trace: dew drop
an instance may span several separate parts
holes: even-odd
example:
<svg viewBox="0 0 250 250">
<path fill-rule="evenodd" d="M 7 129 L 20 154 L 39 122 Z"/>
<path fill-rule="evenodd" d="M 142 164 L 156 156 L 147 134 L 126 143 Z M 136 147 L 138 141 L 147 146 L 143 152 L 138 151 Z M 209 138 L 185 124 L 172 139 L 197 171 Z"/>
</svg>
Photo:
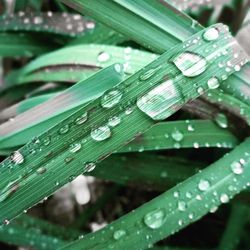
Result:
<svg viewBox="0 0 250 250">
<path fill-rule="evenodd" d="M 80 116 L 79 117 L 75 119 L 75 124 L 80 125 L 86 122 L 88 118 L 88 115 L 86 111 L 85 113 Z"/>
<path fill-rule="evenodd" d="M 212 27 L 208 29 L 204 32 L 203 37 L 206 41 L 212 41 L 218 39 L 219 35 L 219 30 L 214 27 Z"/>
<path fill-rule="evenodd" d="M 235 175 L 236 174 L 239 175 L 243 173 L 244 171 L 244 169 L 242 165 L 240 165 L 242 164 L 236 161 L 234 161 L 231 165 L 231 169 Z"/>
<path fill-rule="evenodd" d="M 210 182 L 208 180 L 202 179 L 201 179 L 198 185 L 199 190 L 204 191 L 208 190 L 210 186 Z"/>
<path fill-rule="evenodd" d="M 51 138 L 50 137 L 46 137 L 43 141 L 43 143 L 46 147 L 47 146 L 50 144 L 51 140 Z"/>
<path fill-rule="evenodd" d="M 65 125 L 59 129 L 59 134 L 64 134 L 68 132 L 69 130 L 69 125 Z"/>
<path fill-rule="evenodd" d="M 68 150 L 72 153 L 74 153 L 78 152 L 81 148 L 81 144 L 79 143 L 74 143 L 70 145 L 70 149 Z"/>
<path fill-rule="evenodd" d="M 177 58 L 174 58 L 173 62 L 180 71 L 181 71 L 183 75 L 189 77 L 193 77 L 197 76 L 201 74 L 205 71 L 207 66 L 207 62 L 205 58 L 197 54 L 190 52 L 185 52 L 175 57 Z"/>
<path fill-rule="evenodd" d="M 181 211 L 185 211 L 187 207 L 186 202 L 184 201 L 179 201 L 178 204 L 178 210 Z"/>
<path fill-rule="evenodd" d="M 187 129 L 189 130 L 187 131 L 193 132 L 195 130 L 193 126 L 194 125 L 189 124 Z"/>
<path fill-rule="evenodd" d="M 216 77 L 212 77 L 214 78 L 210 78 L 207 82 L 207 86 L 208 84 L 209 89 L 214 89 L 218 88 L 220 84 L 218 79 Z"/>
<path fill-rule="evenodd" d="M 96 166 L 97 165 L 93 162 L 89 162 L 85 164 L 84 167 L 84 172 L 90 172 L 94 170 Z"/>
<path fill-rule="evenodd" d="M 151 69 L 147 70 L 147 71 L 142 73 L 139 77 L 140 80 L 144 81 L 148 79 L 154 75 L 161 67 L 162 66 L 158 66 L 158 67 Z"/>
<path fill-rule="evenodd" d="M 164 223 L 165 219 L 165 213 L 163 209 L 157 209 L 153 211 L 148 213 L 144 216 L 144 222 L 149 228 L 154 229 L 160 228 Z"/>
<path fill-rule="evenodd" d="M 178 142 L 183 140 L 184 135 L 183 134 L 183 133 L 176 129 L 171 133 L 171 136 L 174 140 Z"/>
<path fill-rule="evenodd" d="M 228 121 L 226 115 L 225 115 L 222 113 L 218 113 L 215 118 L 215 121 L 218 126 L 222 128 L 227 128 L 228 126 Z"/>
<path fill-rule="evenodd" d="M 110 54 L 109 54 L 106 52 L 100 52 L 97 59 L 99 62 L 107 62 L 110 58 Z"/>
<path fill-rule="evenodd" d="M 102 141 L 110 137 L 111 135 L 111 131 L 109 127 L 105 125 L 106 126 L 102 126 L 96 129 L 94 129 L 91 131 L 91 135 L 92 139 L 94 139 L 96 141 Z"/>
<path fill-rule="evenodd" d="M 44 174 L 45 173 L 47 169 L 44 167 L 40 167 L 36 170 L 37 174 Z"/>
<path fill-rule="evenodd" d="M 113 235 L 113 237 L 115 240 L 119 240 L 120 239 L 126 235 L 126 231 L 121 229 L 116 231 L 115 231 Z"/>
<path fill-rule="evenodd" d="M 12 153 L 10 157 L 11 161 L 18 165 L 23 163 L 24 162 L 24 158 L 22 154 L 18 151 L 16 151 Z"/>
<path fill-rule="evenodd" d="M 179 93 L 176 88 L 175 89 L 174 82 L 171 80 L 167 80 L 167 81 L 161 84 L 143 96 L 137 99 L 137 107 L 143 112 L 155 120 L 162 120 L 168 117 L 172 114 L 171 110 L 171 106 L 175 105 L 177 100 L 182 100 L 182 99 Z"/>
<path fill-rule="evenodd" d="M 121 121 L 120 117 L 116 116 L 113 117 L 108 120 L 108 124 L 109 126 L 114 127 L 118 125 L 118 123 L 119 125 Z"/>
<path fill-rule="evenodd" d="M 119 103 L 122 97 L 122 93 L 118 90 L 112 90 L 108 92 L 103 95 L 101 99 L 101 106 L 105 108 L 111 108 Z"/>
<path fill-rule="evenodd" d="M 42 17 L 38 16 L 34 17 L 34 21 L 33 19 L 34 23 L 35 24 L 41 24 L 43 21 Z"/>
<path fill-rule="evenodd" d="M 229 202 L 229 198 L 227 194 L 222 194 L 220 197 L 220 201 L 223 203 L 228 203 Z"/>
</svg>

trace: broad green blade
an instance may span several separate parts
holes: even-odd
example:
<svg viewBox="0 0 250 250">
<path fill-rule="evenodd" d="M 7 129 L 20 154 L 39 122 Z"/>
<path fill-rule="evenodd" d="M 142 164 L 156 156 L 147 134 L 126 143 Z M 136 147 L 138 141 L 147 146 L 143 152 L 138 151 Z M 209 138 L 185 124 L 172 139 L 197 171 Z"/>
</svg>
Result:
<svg viewBox="0 0 250 250">
<path fill-rule="evenodd" d="M 149 150 L 174 149 L 185 148 L 221 147 L 224 148 L 230 148 L 234 147 L 238 144 L 238 140 L 226 129 L 227 123 L 221 124 L 224 128 L 220 127 L 211 121 L 202 120 L 192 121 L 186 120 L 188 121 L 180 121 L 166 122 L 157 124 L 145 133 L 139 136 L 134 140 L 119 150 L 119 152 L 141 152 Z"/>
<path fill-rule="evenodd" d="M 159 57 L 155 54 L 134 49 L 114 46 L 90 44 L 85 45 L 78 45 L 64 48 L 42 56 L 32 61 L 24 67 L 17 73 L 12 74 L 6 79 L 5 86 L 7 87 L 16 84 L 23 84 L 32 81 L 40 82 L 42 81 L 46 81 L 75 82 L 83 79 L 94 73 L 101 68 L 104 68 L 115 63 L 119 63 L 123 64 L 125 73 L 130 74 L 134 73 L 157 57 Z"/>
<path fill-rule="evenodd" d="M 232 75 L 233 70 L 225 73 L 224 69 L 217 67 L 218 63 L 231 60 L 233 66 L 246 63 L 246 56 L 237 43 L 230 35 L 224 24 L 208 28 L 191 37 L 182 44 L 176 46 L 122 82 L 113 89 L 108 91 L 91 103 L 82 107 L 61 122 L 33 140 L 1 163 L 1 176 L 3 180 L 0 184 L 1 196 L 0 221 L 6 221 L 10 220 L 45 197 L 50 195 L 62 186 L 84 172 L 89 172 L 94 169 L 95 165 L 161 120 L 165 119 L 173 114 L 187 102 L 198 97 L 201 93 L 200 88 L 204 91 L 218 86 L 222 75 Z M 201 39 L 209 31 L 216 29 L 219 35 L 216 40 L 209 41 Z M 121 122 L 116 126 L 111 126 L 108 119 L 119 116 Z M 234 59 L 233 52 L 238 53 L 238 57 Z M 228 53 L 221 54 L 226 48 Z M 199 38 L 199 43 L 192 43 Z"/>
<path fill-rule="evenodd" d="M 84 81 L 81 81 L 70 88 L 62 92 L 44 103 L 37 106 L 17 116 L 12 120 L 6 122 L 0 125 L 0 148 L 5 148 L 19 146 L 24 144 L 33 137 L 41 133 L 42 133 L 62 120 L 78 109 L 84 104 L 102 95 L 107 90 L 118 84 L 123 78 L 123 74 L 121 66 L 122 65 L 116 64 L 101 71 L 100 72 Z"/>
<path fill-rule="evenodd" d="M 203 28 L 196 22 L 195 22 L 188 16 L 176 10 L 168 3 L 164 1 L 153 1 L 149 0 L 139 1 L 126 0 L 126 1 L 119 0 L 115 1 L 105 0 L 94 0 L 90 1 L 86 0 L 63 0 L 61 1 L 80 12 L 83 12 L 101 22 L 109 26 L 115 30 L 157 52 L 164 52 L 181 41 L 183 41 L 188 37 L 201 30 Z"/>
<path fill-rule="evenodd" d="M 87 235 L 83 239 L 74 242 L 63 248 L 65 250 L 91 249 L 95 250 L 108 249 L 144 249 L 156 242 L 169 236 L 196 221 L 206 214 L 215 211 L 217 207 L 228 202 L 232 198 L 247 187 L 249 185 L 250 171 L 250 138 L 238 146 L 231 152 L 202 171 L 154 199 L 144 204 L 140 207 L 125 215 L 98 231 Z M 240 168 L 240 172 L 236 171 Z"/>
</svg>

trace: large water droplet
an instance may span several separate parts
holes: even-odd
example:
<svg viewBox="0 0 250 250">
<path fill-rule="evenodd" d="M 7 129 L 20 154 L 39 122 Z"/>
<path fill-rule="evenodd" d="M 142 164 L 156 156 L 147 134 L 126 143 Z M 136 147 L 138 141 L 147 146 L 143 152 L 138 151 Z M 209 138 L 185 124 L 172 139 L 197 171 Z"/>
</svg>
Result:
<svg viewBox="0 0 250 250">
<path fill-rule="evenodd" d="M 204 191 L 208 190 L 210 186 L 210 182 L 208 180 L 202 179 L 201 179 L 198 185 L 199 190 Z"/>
<path fill-rule="evenodd" d="M 110 58 L 110 54 L 109 54 L 106 52 L 103 52 L 99 53 L 97 60 L 100 62 L 105 62 L 109 60 Z"/>
<path fill-rule="evenodd" d="M 18 151 L 16 151 L 12 153 L 10 157 L 11 161 L 12 161 L 16 164 L 18 164 L 18 165 L 23 163 L 24 162 L 24 158 L 22 154 Z"/>
<path fill-rule="evenodd" d="M 171 80 L 167 80 L 167 81 L 161 84 L 137 100 L 137 105 L 139 109 L 155 120 L 162 120 L 168 117 L 172 114 L 171 110 L 171 106 L 175 105 L 177 101 L 182 99 L 179 93 L 176 88 L 175 89 L 174 82 Z"/>
<path fill-rule="evenodd" d="M 102 141 L 110 137 L 111 135 L 111 131 L 109 127 L 105 125 L 106 126 L 102 126 L 96 129 L 93 129 L 91 132 L 91 136 L 94 140 L 98 141 Z"/>
<path fill-rule="evenodd" d="M 215 118 L 215 121 L 219 127 L 223 128 L 227 128 L 228 126 L 228 121 L 226 115 L 225 115 L 222 113 L 218 113 Z"/>
<path fill-rule="evenodd" d="M 126 231 L 121 229 L 116 231 L 115 231 L 113 235 L 113 236 L 115 240 L 119 240 L 120 239 L 126 235 Z"/>
<path fill-rule="evenodd" d="M 177 58 L 174 58 L 173 62 L 180 71 L 181 71 L 184 76 L 190 77 L 194 77 L 199 75 L 205 71 L 207 66 L 207 62 L 205 58 L 199 55 L 192 52 L 185 52 L 175 57 Z"/>
<path fill-rule="evenodd" d="M 144 222 L 149 228 L 154 229 L 160 228 L 163 224 L 165 220 L 165 213 L 163 209 L 157 209 L 153 211 L 148 213 L 144 216 Z"/>
<path fill-rule="evenodd" d="M 236 174 L 239 175 L 243 173 L 244 171 L 244 169 L 240 162 L 234 161 L 231 165 L 231 169 L 235 175 Z"/>
<path fill-rule="evenodd" d="M 184 136 L 182 132 L 181 132 L 177 129 L 175 129 L 171 134 L 172 138 L 176 141 L 178 141 L 178 142 L 182 140 Z"/>
<path fill-rule="evenodd" d="M 214 27 L 212 27 L 210 28 L 204 32 L 203 37 L 205 40 L 210 41 L 216 40 L 219 36 L 219 30 Z"/>
<path fill-rule="evenodd" d="M 101 103 L 102 107 L 106 108 L 110 108 L 118 104 L 120 101 L 122 97 L 122 93 L 118 90 L 112 90 L 110 91 L 106 93 L 105 92 L 101 99 Z"/>
<path fill-rule="evenodd" d="M 210 78 L 207 82 L 207 86 L 208 84 L 209 89 L 214 89 L 218 88 L 220 84 L 218 79 L 216 77 L 212 77 L 214 78 Z"/>
</svg>

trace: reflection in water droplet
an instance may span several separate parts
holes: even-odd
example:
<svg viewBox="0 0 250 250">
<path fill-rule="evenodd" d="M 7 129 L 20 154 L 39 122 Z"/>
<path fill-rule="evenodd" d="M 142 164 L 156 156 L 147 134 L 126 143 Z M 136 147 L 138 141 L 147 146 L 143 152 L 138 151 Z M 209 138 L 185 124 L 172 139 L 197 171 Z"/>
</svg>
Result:
<svg viewBox="0 0 250 250">
<path fill-rule="evenodd" d="M 175 89 L 174 82 L 171 80 L 167 80 L 167 81 L 159 85 L 137 100 L 137 105 L 140 110 L 145 113 L 153 119 L 156 120 L 162 120 L 168 117 L 172 114 L 171 109 L 171 107 L 182 100 L 182 98 L 180 94 L 176 88 Z"/>
<path fill-rule="evenodd" d="M 219 30 L 214 27 L 212 27 L 208 29 L 204 32 L 203 37 L 205 40 L 209 41 L 216 40 L 219 36 Z"/>
<path fill-rule="evenodd" d="M 149 228 L 154 229 L 160 228 L 164 223 L 165 219 L 165 213 L 163 209 L 157 209 L 153 211 L 148 213 L 144 216 L 144 222 Z"/>
<path fill-rule="evenodd" d="M 192 52 L 185 52 L 175 57 L 177 58 L 174 58 L 173 62 L 180 71 L 181 71 L 184 76 L 190 77 L 194 77 L 199 75 L 205 71 L 207 66 L 207 62 L 205 58 L 199 55 Z"/>
<path fill-rule="evenodd" d="M 101 103 L 102 107 L 106 108 L 110 108 L 118 104 L 120 101 L 122 97 L 122 93 L 118 90 L 112 90 L 110 91 L 106 93 L 105 92 L 101 99 Z"/>
<path fill-rule="evenodd" d="M 102 141 L 110 137 L 111 135 L 111 131 L 109 127 L 105 125 L 106 126 L 102 126 L 96 129 L 93 129 L 91 132 L 91 136 L 94 140 L 98 141 Z"/>
</svg>

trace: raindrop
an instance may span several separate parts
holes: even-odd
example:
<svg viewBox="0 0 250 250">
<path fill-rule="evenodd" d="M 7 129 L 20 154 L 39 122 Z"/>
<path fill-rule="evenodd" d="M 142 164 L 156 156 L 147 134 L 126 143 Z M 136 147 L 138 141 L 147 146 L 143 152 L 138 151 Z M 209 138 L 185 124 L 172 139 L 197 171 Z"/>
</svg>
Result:
<svg viewBox="0 0 250 250">
<path fill-rule="evenodd" d="M 194 125 L 189 124 L 188 127 L 188 131 L 193 132 L 195 130 L 193 126 Z"/>
<path fill-rule="evenodd" d="M 104 94 L 101 99 L 101 103 L 102 107 L 106 108 L 110 108 L 118 104 L 120 101 L 122 97 L 122 93 L 118 90 L 113 90 L 109 91 L 110 92 Z"/>
<path fill-rule="evenodd" d="M 178 142 L 182 140 L 183 140 L 184 135 L 183 134 L 183 133 L 176 129 L 171 133 L 172 138 L 176 141 Z"/>
<path fill-rule="evenodd" d="M 85 164 L 84 167 L 84 172 L 90 172 L 94 170 L 96 166 L 97 165 L 93 162 L 89 162 Z"/>
<path fill-rule="evenodd" d="M 88 118 L 88 115 L 86 111 L 85 113 L 80 116 L 79 117 L 75 119 L 75 124 L 80 125 L 86 122 Z"/>
<path fill-rule="evenodd" d="M 139 77 L 140 80 L 144 81 L 148 79 L 154 75 L 161 67 L 161 65 L 155 68 L 150 69 L 145 72 L 142 73 Z"/>
<path fill-rule="evenodd" d="M 43 143 L 46 147 L 47 146 L 50 144 L 51 140 L 51 138 L 50 137 L 46 137 L 43 141 Z"/>
<path fill-rule="evenodd" d="M 109 54 L 106 52 L 100 52 L 97 59 L 99 62 L 105 62 L 109 60 L 110 58 L 110 54 Z"/>
<path fill-rule="evenodd" d="M 220 84 L 218 78 L 214 77 L 212 78 L 210 78 L 207 82 L 207 86 L 208 84 L 209 89 L 214 89 L 218 88 Z"/>
<path fill-rule="evenodd" d="M 219 30 L 217 28 L 213 27 L 212 27 L 208 29 L 204 32 L 203 37 L 205 40 L 210 41 L 216 40 L 219 36 Z"/>
<path fill-rule="evenodd" d="M 226 115 L 225 115 L 222 113 L 218 113 L 215 118 L 215 121 L 218 126 L 222 128 L 227 128 L 228 126 L 228 121 Z"/>
<path fill-rule="evenodd" d="M 228 203 L 229 202 L 229 198 L 227 194 L 222 194 L 220 197 L 220 201 L 223 203 Z"/>
<path fill-rule="evenodd" d="M 16 164 L 18 164 L 18 165 L 23 163 L 24 161 L 24 159 L 23 155 L 18 151 L 14 151 L 16 152 L 12 153 L 10 157 L 11 161 L 12 161 Z"/>
<path fill-rule="evenodd" d="M 108 120 L 108 124 L 109 126 L 114 127 L 118 125 L 118 123 L 119 125 L 121 121 L 120 117 L 116 116 L 113 117 Z"/>
<path fill-rule="evenodd" d="M 38 16 L 34 17 L 34 21 L 33 19 L 34 23 L 35 24 L 41 24 L 43 21 L 42 17 Z"/>
<path fill-rule="evenodd" d="M 168 117 L 172 114 L 171 107 L 176 104 L 177 100 L 182 100 L 182 99 L 179 93 L 176 88 L 175 89 L 174 82 L 171 80 L 167 80 L 167 81 L 159 85 L 137 100 L 137 105 L 140 110 L 145 113 L 153 119 L 156 120 L 162 120 Z"/>
<path fill-rule="evenodd" d="M 64 126 L 59 129 L 59 132 L 60 134 L 64 134 L 68 132 L 69 130 L 69 125 L 66 125 Z"/>
<path fill-rule="evenodd" d="M 207 62 L 205 58 L 199 55 L 192 52 L 185 52 L 175 57 L 177 58 L 174 58 L 173 62 L 180 71 L 181 71 L 184 76 L 190 77 L 194 77 L 199 75 L 205 71 L 207 66 Z"/>
<path fill-rule="evenodd" d="M 165 213 L 163 209 L 157 209 L 153 211 L 148 213 L 144 216 L 144 222 L 149 228 L 154 229 L 160 228 L 163 224 L 165 220 Z"/>
<path fill-rule="evenodd" d="M 47 169 L 44 167 L 40 167 L 36 170 L 37 174 L 41 174 L 45 173 Z"/>
<path fill-rule="evenodd" d="M 239 175 L 243 173 L 244 171 L 244 169 L 242 165 L 240 165 L 242 164 L 236 161 L 234 161 L 231 165 L 231 169 L 235 175 L 236 174 Z"/>
<path fill-rule="evenodd" d="M 96 129 L 93 129 L 91 132 L 91 137 L 96 141 L 102 141 L 110 137 L 111 135 L 111 131 L 109 127 L 105 125 L 106 126 L 102 126 Z"/>
<path fill-rule="evenodd" d="M 178 203 L 178 207 L 179 211 L 185 211 L 187 207 L 186 203 L 184 202 L 186 201 L 179 201 Z"/>
<path fill-rule="evenodd" d="M 121 229 L 116 231 L 115 231 L 113 235 L 113 237 L 115 240 L 119 240 L 120 239 L 126 235 L 126 231 L 125 231 Z"/>
<path fill-rule="evenodd" d="M 70 145 L 70 149 L 69 149 L 71 153 L 75 153 L 79 151 L 81 148 L 81 144 L 79 143 L 74 143 Z"/>
<path fill-rule="evenodd" d="M 201 179 L 198 185 L 199 190 L 204 191 L 208 190 L 210 186 L 210 182 L 208 180 L 202 179 Z"/>
</svg>

